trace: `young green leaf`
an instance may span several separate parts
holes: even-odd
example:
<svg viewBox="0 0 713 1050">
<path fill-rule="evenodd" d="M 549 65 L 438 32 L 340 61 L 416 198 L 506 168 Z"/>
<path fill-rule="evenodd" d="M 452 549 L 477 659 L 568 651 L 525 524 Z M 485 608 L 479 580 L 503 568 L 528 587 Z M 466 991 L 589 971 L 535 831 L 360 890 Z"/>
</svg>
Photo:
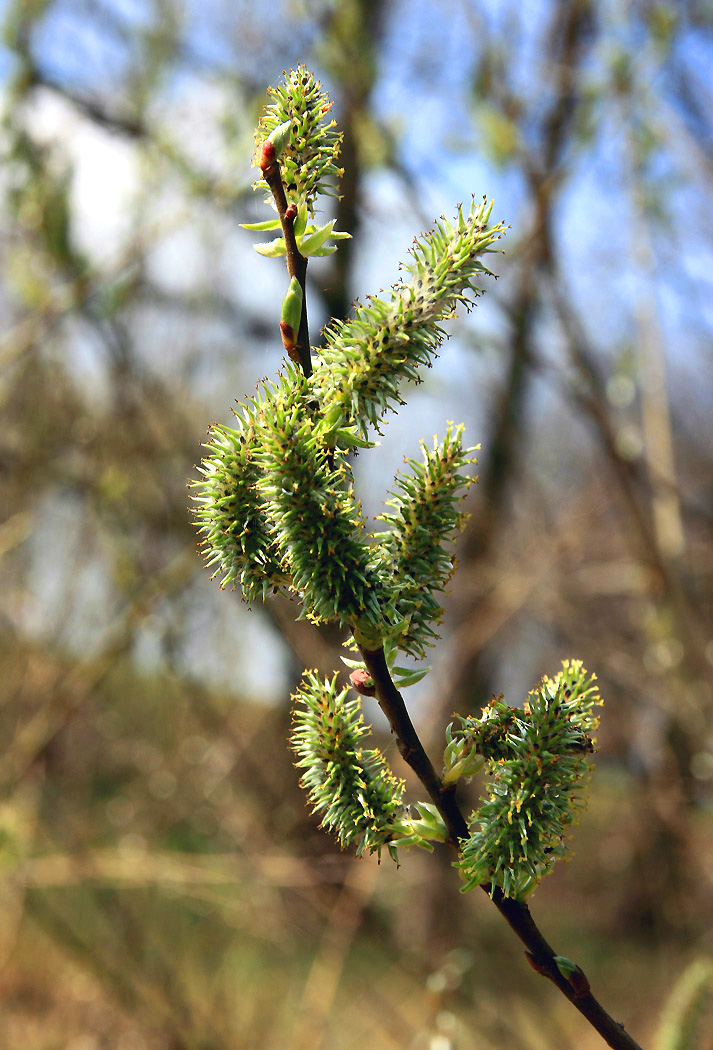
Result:
<svg viewBox="0 0 713 1050">
<path fill-rule="evenodd" d="M 245 223 L 239 224 L 242 228 L 252 232 L 265 232 L 278 229 L 282 226 L 281 225 L 279 218 L 276 218 L 254 223 Z"/>
<path fill-rule="evenodd" d="M 286 255 L 286 247 L 284 238 L 277 238 L 269 242 L 263 242 L 253 245 L 254 250 L 259 254 L 265 257 L 272 258 L 280 257 Z"/>
</svg>

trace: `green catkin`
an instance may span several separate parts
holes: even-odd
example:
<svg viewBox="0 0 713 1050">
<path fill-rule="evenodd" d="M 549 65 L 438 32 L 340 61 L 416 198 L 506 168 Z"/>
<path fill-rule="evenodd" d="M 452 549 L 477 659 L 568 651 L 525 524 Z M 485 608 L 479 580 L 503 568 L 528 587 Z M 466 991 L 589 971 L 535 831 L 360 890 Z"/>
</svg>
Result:
<svg viewBox="0 0 713 1050">
<path fill-rule="evenodd" d="M 335 427 L 356 424 L 365 437 L 370 426 L 379 431 L 386 412 L 404 403 L 398 389 L 403 381 L 420 382 L 419 368 L 431 366 L 432 360 L 445 335 L 439 323 L 452 316 L 459 303 L 469 304 L 481 291 L 473 283 L 478 276 L 490 273 L 478 256 L 495 250 L 491 246 L 504 232 L 503 223 L 487 226 L 492 206 L 483 202 L 477 209 L 474 201 L 466 216 L 460 207 L 454 224 L 443 220 L 431 231 L 416 241 L 411 253 L 414 261 L 406 268 L 411 279 L 396 283 L 387 299 L 370 297 L 368 306 L 358 305 L 353 319 L 333 323 L 326 333 L 326 343 L 320 351 L 322 366 L 315 373 L 313 382 L 317 399 L 329 409 L 325 417 L 328 426 Z"/>
<path fill-rule="evenodd" d="M 293 203 L 298 207 L 305 205 L 310 214 L 314 215 L 314 202 L 319 195 L 338 196 L 332 180 L 340 179 L 344 171 L 335 164 L 340 150 L 342 135 L 336 131 L 336 122 L 328 117 L 332 104 L 321 85 L 305 67 L 301 65 L 285 75 L 285 81 L 276 87 L 267 89 L 273 101 L 266 107 L 255 134 L 258 155 L 263 144 L 277 128 L 288 122 L 291 126 L 289 141 L 282 148 L 278 161 L 288 203 Z M 273 200 L 266 182 L 260 178 L 254 187 L 267 190 L 266 201 L 271 204 Z"/>
<path fill-rule="evenodd" d="M 348 699 L 349 689 L 338 689 L 336 675 L 330 680 L 321 681 L 314 672 L 307 672 L 294 698 L 291 746 L 297 757 L 297 767 L 304 770 L 300 782 L 307 792 L 313 812 L 322 817 L 322 826 L 334 834 L 342 847 L 354 845 L 358 856 L 365 852 L 378 852 L 394 838 L 395 828 L 404 818 L 403 783 L 394 777 L 378 749 L 363 749 L 362 742 L 370 735 L 371 727 L 364 724 L 358 695 Z"/>
<path fill-rule="evenodd" d="M 380 518 L 389 528 L 382 534 L 380 551 L 384 569 L 400 582 L 394 609 L 403 625 L 397 643 L 402 651 L 420 657 L 425 656 L 425 646 L 438 636 L 433 628 L 440 622 L 443 611 L 433 592 L 443 592 L 454 570 L 454 558 L 446 545 L 463 526 L 467 518 L 457 508 L 473 478 L 462 472 L 478 463 L 473 454 L 477 449 L 462 449 L 463 427 L 449 426 L 445 438 L 431 450 L 422 442 L 423 462 L 406 459 L 409 473 L 398 473 L 388 505 L 392 510 Z"/>
<path fill-rule="evenodd" d="M 460 733 L 471 749 L 485 758 L 490 776 L 488 795 L 469 821 L 471 835 L 461 842 L 461 859 L 457 865 L 465 880 L 464 891 L 486 882 L 500 886 L 506 896 L 521 897 L 532 891 L 565 850 L 564 838 L 569 826 L 574 823 L 583 804 L 577 792 L 589 769 L 588 757 L 594 749 L 590 737 L 599 723 L 594 708 L 601 704 L 594 675 L 589 677 L 579 661 L 564 661 L 562 671 L 553 679 L 544 678 L 539 687 L 530 693 L 524 709 L 509 708 L 500 698 L 494 698 L 479 719 L 463 718 Z"/>
<path fill-rule="evenodd" d="M 233 429 L 221 425 L 211 428 L 206 446 L 210 453 L 199 469 L 203 478 L 192 486 L 199 492 L 192 497 L 195 504 L 194 513 L 202 538 L 202 546 L 208 567 L 217 566 L 214 575 L 222 574 L 221 586 L 239 587 L 246 601 L 251 602 L 258 598 L 264 599 L 269 589 L 275 589 L 290 583 L 283 571 L 257 486 L 260 473 L 256 457 L 259 447 L 254 420 L 246 407 L 244 413 L 236 414 L 237 427 Z"/>
<path fill-rule="evenodd" d="M 390 592 L 382 584 L 375 567 L 372 549 L 363 539 L 364 523 L 352 490 L 349 470 L 343 462 L 330 463 L 328 452 L 320 442 L 308 406 L 300 392 L 306 384 L 294 371 L 278 393 L 273 392 L 268 410 L 262 413 L 259 487 L 277 546 L 308 614 L 315 621 L 333 621 L 342 626 L 346 624 L 377 639 L 383 636 L 390 609 Z"/>
</svg>

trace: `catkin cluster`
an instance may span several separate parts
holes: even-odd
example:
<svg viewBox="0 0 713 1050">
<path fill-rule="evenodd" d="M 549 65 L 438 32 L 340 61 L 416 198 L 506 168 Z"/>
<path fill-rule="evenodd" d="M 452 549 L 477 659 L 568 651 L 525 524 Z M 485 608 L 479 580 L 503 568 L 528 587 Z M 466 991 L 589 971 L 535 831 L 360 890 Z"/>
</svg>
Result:
<svg viewBox="0 0 713 1050">
<path fill-rule="evenodd" d="M 566 661 L 555 679 L 546 678 L 529 695 L 523 710 L 509 707 L 497 697 L 484 710 L 481 718 L 462 718 L 460 730 L 451 736 L 454 760 L 462 762 L 468 751 L 483 757 L 490 777 L 487 794 L 469 822 L 471 835 L 462 842 L 459 867 L 464 878 L 464 891 L 485 882 L 500 886 L 506 896 L 521 897 L 532 891 L 558 858 L 564 855 L 566 831 L 576 820 L 583 803 L 579 792 L 589 769 L 589 757 L 594 749 L 591 737 L 599 722 L 595 709 L 601 703 L 594 676 L 589 676 L 579 661 Z M 446 769 L 450 761 L 446 748 Z"/>
<path fill-rule="evenodd" d="M 382 520 L 387 529 L 368 530 L 354 496 L 348 455 L 353 446 L 369 448 L 368 428 L 379 429 L 386 411 L 403 402 L 399 388 L 406 380 L 417 381 L 419 367 L 428 365 L 444 334 L 439 325 L 472 292 L 475 275 L 489 272 L 478 259 L 502 233 L 502 225 L 487 227 L 490 208 L 473 206 L 467 216 L 460 209 L 455 224 L 443 222 L 417 243 L 409 281 L 397 283 L 388 299 L 373 299 L 368 307 L 358 307 L 353 320 L 329 328 L 314 373 L 308 380 L 290 364 L 276 381 L 264 383 L 258 394 L 238 407 L 236 427 L 213 427 L 194 499 L 207 560 L 221 573 L 223 583 L 240 587 L 247 602 L 281 588 L 298 596 L 309 618 L 350 627 L 359 643 L 373 650 L 391 639 L 405 652 L 421 656 L 435 637 L 442 610 L 436 595 L 445 588 L 453 568 L 450 542 L 464 520 L 458 506 L 472 478 L 475 449 L 462 447 L 462 428 L 449 427 L 443 440 L 432 449 L 423 448 L 423 461 L 407 459 Z"/>
<path fill-rule="evenodd" d="M 425 672 L 395 665 L 398 650 L 421 659 L 435 638 L 442 611 L 438 598 L 453 572 L 452 539 L 465 520 L 459 505 L 473 477 L 476 449 L 463 447 L 462 426 L 453 426 L 398 474 L 378 528 L 370 529 L 354 494 L 350 451 L 370 448 L 388 413 L 404 403 L 403 384 L 419 382 L 444 338 L 442 322 L 481 293 L 476 280 L 490 273 L 482 260 L 505 231 L 501 223 L 489 225 L 492 204 L 474 202 L 415 241 L 403 277 L 388 292 L 357 305 L 350 320 L 331 322 L 309 378 L 293 362 L 303 308 L 303 285 L 293 276 L 280 315 L 283 344 L 291 358 L 276 379 L 263 381 L 255 395 L 238 404 L 233 427 L 213 426 L 193 497 L 206 560 L 225 585 L 238 588 L 249 603 L 278 590 L 298 599 L 307 617 L 348 628 L 361 651 L 381 651 L 399 688 L 415 683 Z M 565 832 L 576 816 L 599 701 L 593 679 L 574 661 L 553 680 L 545 679 L 520 710 L 494 699 L 479 719 L 467 718 L 447 729 L 443 781 L 446 786 L 475 774 L 485 763 L 490 776 L 487 794 L 470 820 L 470 836 L 459 843 L 465 890 L 487 881 L 512 897 L 528 893 L 562 853 Z M 359 698 L 308 671 L 294 699 L 292 745 L 311 804 L 342 846 L 355 845 L 358 853 L 414 845 L 449 838 L 436 806 L 420 801 L 413 811 L 402 804 L 403 788 L 377 750 L 362 746 L 370 728 L 363 723 Z M 299 66 L 274 90 L 256 134 L 263 173 L 279 171 L 291 209 L 296 248 L 305 257 L 330 254 L 345 234 L 307 222 L 319 194 L 332 194 L 340 139 L 328 114 L 332 105 L 310 72 Z M 255 246 L 259 254 L 278 257 L 287 251 L 281 216 L 246 226 L 250 230 L 279 232 L 273 241 Z M 366 667 L 347 659 L 364 691 L 369 688 Z"/>
</svg>

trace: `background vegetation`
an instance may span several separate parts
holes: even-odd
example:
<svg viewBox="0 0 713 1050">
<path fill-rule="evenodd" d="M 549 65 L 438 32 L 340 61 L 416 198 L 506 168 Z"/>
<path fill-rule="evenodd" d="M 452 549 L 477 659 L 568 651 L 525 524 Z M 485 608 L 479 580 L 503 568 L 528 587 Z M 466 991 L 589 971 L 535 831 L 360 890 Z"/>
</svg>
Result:
<svg viewBox="0 0 713 1050">
<path fill-rule="evenodd" d="M 468 442 L 482 441 L 480 484 L 473 489 L 442 641 L 417 699 L 417 722 L 432 744 L 453 710 L 476 711 L 497 691 L 513 702 L 570 654 L 598 673 L 606 704 L 589 810 L 574 839 L 575 858 L 544 882 L 532 901 L 540 925 L 559 950 L 582 964 L 602 1002 L 648 1047 L 670 987 L 688 965 L 713 954 L 712 471 L 713 8 L 706 2 L 532 2 L 305 0 L 276 5 L 220 0 L 17 0 L 3 4 L 0 343 L 0 864 L 0 1045 L 38 1050 L 206 1050 L 334 1047 L 549 1050 L 600 1045 L 569 1005 L 527 968 L 518 945 L 482 894 L 461 898 L 448 857 L 406 856 L 403 868 L 342 856 L 308 816 L 286 745 L 289 693 L 303 667 L 333 668 L 336 640 L 293 620 L 295 610 L 277 601 L 251 613 L 209 579 L 197 556 L 185 491 L 209 421 L 229 419 L 230 404 L 278 365 L 282 261 L 258 261 L 239 223 L 265 217 L 251 190 L 252 134 L 267 86 L 300 60 L 316 70 L 334 98 L 346 169 L 336 228 L 355 234 L 334 257 L 311 266 L 312 327 L 346 313 L 353 297 L 390 283 L 413 235 L 472 194 L 496 197 L 495 216 L 512 224 L 497 283 L 471 316 L 459 320 L 436 368 L 358 471 L 368 511 L 400 462 L 448 418 L 466 420 Z"/>
</svg>

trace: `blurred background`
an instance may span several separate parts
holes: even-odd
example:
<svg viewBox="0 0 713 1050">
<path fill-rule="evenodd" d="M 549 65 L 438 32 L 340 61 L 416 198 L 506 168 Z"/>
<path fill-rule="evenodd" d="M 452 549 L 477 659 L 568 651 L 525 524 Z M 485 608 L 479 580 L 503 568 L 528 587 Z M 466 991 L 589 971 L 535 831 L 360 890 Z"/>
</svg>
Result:
<svg viewBox="0 0 713 1050">
<path fill-rule="evenodd" d="M 449 856 L 403 854 L 401 867 L 342 855 L 308 814 L 286 744 L 290 695 L 304 667 L 337 668 L 340 638 L 294 621 L 297 609 L 278 599 L 250 612 L 203 569 L 187 507 L 206 428 L 279 366 L 278 307 L 286 283 L 282 260 L 258 259 L 241 224 L 269 215 L 252 186 L 253 131 L 269 84 L 303 61 L 329 89 L 345 142 L 337 228 L 354 234 L 333 257 L 310 263 L 311 331 L 394 279 L 414 235 L 473 195 L 495 197 L 494 217 L 512 225 L 476 310 L 453 321 L 440 360 L 356 471 L 366 511 L 377 514 L 396 468 L 449 419 L 466 421 L 468 443 L 482 442 L 479 476 L 430 676 L 408 695 L 435 762 L 452 712 L 476 712 L 496 692 L 518 705 L 537 680 L 571 655 L 597 673 L 606 699 L 588 811 L 572 837 L 573 857 L 542 884 L 532 900 L 534 915 L 557 950 L 583 965 L 604 1005 L 648 1048 L 673 985 L 703 972 L 713 953 L 713 624 L 713 342 L 713 5 L 709 2 L 368 0 L 4 0 L 2 13 L 0 169 L 0 783 L 0 1045 L 15 1050 L 340 1050 L 365 1046 L 379 1050 L 586 1050 L 604 1045 L 571 1006 L 527 967 L 519 945 L 483 893 L 461 896 Z M 366 710 L 399 775 L 408 775 L 374 706 Z M 713 1048 L 707 1026 L 685 1047 Z"/>
</svg>

